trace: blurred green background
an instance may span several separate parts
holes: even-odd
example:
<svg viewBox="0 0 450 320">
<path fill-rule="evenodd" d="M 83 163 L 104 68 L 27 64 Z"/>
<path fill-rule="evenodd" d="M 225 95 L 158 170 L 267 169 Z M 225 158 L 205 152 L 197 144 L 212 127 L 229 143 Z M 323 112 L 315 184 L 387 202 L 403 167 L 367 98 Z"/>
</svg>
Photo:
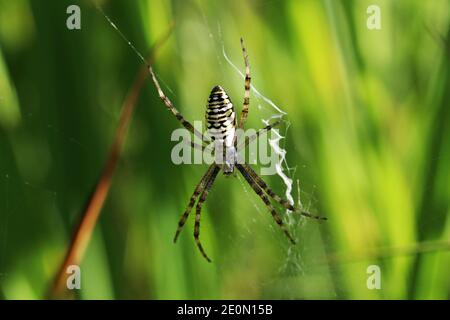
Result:
<svg viewBox="0 0 450 320">
<path fill-rule="evenodd" d="M 102 8 L 144 55 L 174 20 L 176 25 L 169 40 L 160 51 L 155 67 L 164 89 L 188 120 L 202 120 L 207 97 L 213 85 L 222 84 L 240 111 L 243 95 L 243 80 L 222 55 L 222 45 L 233 62 L 243 71 L 239 37 L 245 37 L 255 87 L 287 112 L 282 130 L 288 165 L 297 169 L 287 172 L 294 181 L 293 198 L 298 199 L 296 183 L 299 179 L 303 206 L 330 219 L 324 223 L 291 217 L 290 228 L 300 243 L 292 247 L 261 202 L 239 179 L 219 176 L 202 213 L 201 240 L 214 263 L 209 264 L 200 256 L 193 239 L 193 214 L 175 246 L 172 241 L 178 220 L 206 166 L 172 164 L 170 133 L 180 125 L 166 110 L 149 80 L 143 90 L 129 130 L 124 151 L 107 200 L 82 265 L 82 289 L 77 293 L 80 299 L 230 299 L 313 299 L 450 299 L 450 208 L 450 93 L 449 44 L 450 0 L 398 0 L 184 1 L 101 1 Z M 142 63 L 89 1 L 0 0 L 0 299 L 43 299 L 65 253 L 72 231 L 103 167 L 119 119 L 121 103 Z M 261 128 L 261 119 L 277 113 L 252 95 L 248 127 Z M 82 30 L 66 29 L 66 8 L 71 4 L 80 5 Z M 382 30 L 368 30 L 366 8 L 371 4 L 380 5 Z M 380 265 L 382 290 L 369 290 L 366 285 L 368 265 Z M 286 190 L 279 176 L 265 177 L 280 195 Z"/>
</svg>

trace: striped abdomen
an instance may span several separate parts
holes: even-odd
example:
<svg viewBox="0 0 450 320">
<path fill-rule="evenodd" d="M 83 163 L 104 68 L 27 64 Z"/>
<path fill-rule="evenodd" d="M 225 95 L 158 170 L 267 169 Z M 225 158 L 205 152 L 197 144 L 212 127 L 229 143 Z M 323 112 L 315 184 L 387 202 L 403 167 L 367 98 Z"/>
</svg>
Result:
<svg viewBox="0 0 450 320">
<path fill-rule="evenodd" d="M 207 128 L 209 134 L 213 140 L 217 141 L 224 142 L 226 147 L 232 147 L 235 132 L 236 120 L 236 114 L 231 100 L 221 86 L 215 86 L 212 90 L 209 97 L 206 113 Z"/>
</svg>

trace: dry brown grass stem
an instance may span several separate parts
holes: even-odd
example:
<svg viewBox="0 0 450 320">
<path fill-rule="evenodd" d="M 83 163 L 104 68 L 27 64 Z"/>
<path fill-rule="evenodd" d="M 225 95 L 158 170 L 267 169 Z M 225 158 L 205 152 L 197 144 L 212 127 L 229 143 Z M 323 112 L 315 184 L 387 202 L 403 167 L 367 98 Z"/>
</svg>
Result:
<svg viewBox="0 0 450 320">
<path fill-rule="evenodd" d="M 116 168 L 122 152 L 124 143 L 130 122 L 141 90 L 149 73 L 147 65 L 142 65 L 122 105 L 120 118 L 113 142 L 108 156 L 99 178 L 93 191 L 86 202 L 85 209 L 82 213 L 80 220 L 74 231 L 64 259 L 56 275 L 48 294 L 48 298 L 68 298 L 72 295 L 66 286 L 66 280 L 68 275 L 66 271 L 69 265 L 79 265 L 82 260 L 108 194 Z M 170 35 L 173 28 L 173 23 L 169 29 L 155 44 L 147 61 L 150 66 L 153 63 L 154 57 L 158 50 L 166 41 Z"/>
</svg>

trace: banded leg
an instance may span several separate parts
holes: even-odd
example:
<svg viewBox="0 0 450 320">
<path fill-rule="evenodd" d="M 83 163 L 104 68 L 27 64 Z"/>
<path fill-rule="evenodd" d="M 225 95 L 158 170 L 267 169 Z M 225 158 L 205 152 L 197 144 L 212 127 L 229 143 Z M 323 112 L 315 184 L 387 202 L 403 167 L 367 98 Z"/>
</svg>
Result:
<svg viewBox="0 0 450 320">
<path fill-rule="evenodd" d="M 199 195 L 204 189 L 208 180 L 209 180 L 213 171 L 216 166 L 215 164 L 214 164 L 209 167 L 207 171 L 202 177 L 200 181 L 196 187 L 191 197 L 187 207 L 183 214 L 182 214 L 178 223 L 178 227 L 173 241 L 175 244 L 180 233 L 183 228 L 186 221 L 194 205 L 195 201 Z"/>
<path fill-rule="evenodd" d="M 184 144 L 189 146 L 193 149 L 196 149 L 203 152 L 206 148 L 204 145 L 201 145 L 191 141 L 189 142 L 184 143 Z"/>
<path fill-rule="evenodd" d="M 268 125 L 263 128 L 258 130 L 254 135 L 247 137 L 246 135 L 245 140 L 245 142 L 238 145 L 237 150 L 238 151 L 247 146 L 252 142 L 257 139 L 262 135 L 267 132 L 268 132 L 273 128 L 279 125 L 281 122 L 282 121 L 278 120 L 273 123 Z"/>
<path fill-rule="evenodd" d="M 149 64 L 148 69 L 150 73 L 151 77 L 151 78 L 158 92 L 159 97 L 167 108 L 177 119 L 185 128 L 195 135 L 201 139 L 201 141 L 204 141 L 202 133 L 195 129 L 191 123 L 185 119 L 179 111 L 174 107 L 172 103 L 162 90 L 160 85 L 154 73 L 153 69 Z"/>
<path fill-rule="evenodd" d="M 201 209 L 212 186 L 216 177 L 220 170 L 219 166 L 215 166 L 212 172 L 200 197 L 196 207 L 196 212 L 194 232 L 194 238 L 197 245 L 201 253 L 205 259 L 209 262 L 212 262 L 206 254 L 201 244 L 199 239 L 200 227 Z"/>
<path fill-rule="evenodd" d="M 164 93 L 154 73 L 153 69 L 151 65 L 128 39 L 118 28 L 114 22 L 107 16 L 98 4 L 94 3 L 95 6 L 109 23 L 116 31 L 121 37 L 130 47 L 139 58 L 147 67 L 150 74 L 153 82 L 156 87 L 158 94 L 162 101 L 165 105 L 172 113 L 183 126 L 198 137 L 203 141 L 203 135 L 195 129 L 191 123 L 184 119 L 180 112 L 174 107 L 172 103 L 169 99 Z M 173 25 L 172 26 L 167 34 L 156 43 L 154 47 L 155 52 L 161 45 L 161 44 L 165 42 L 172 31 Z M 151 60 L 155 57 L 152 55 Z"/>
<path fill-rule="evenodd" d="M 195 149 L 203 152 L 206 148 L 206 146 L 202 144 L 199 144 L 195 142 L 191 141 L 188 142 L 183 140 L 184 141 L 182 141 L 184 145 L 189 146 L 193 149 Z"/>
<path fill-rule="evenodd" d="M 252 169 L 250 165 L 244 163 L 242 166 L 243 168 L 260 187 L 271 197 L 285 208 L 289 210 L 297 212 L 298 211 L 302 215 L 311 218 L 319 220 L 327 220 L 326 217 L 317 216 L 301 210 L 298 210 L 292 205 L 286 200 L 282 198 L 276 194 L 274 192 L 258 174 Z"/>
<path fill-rule="evenodd" d="M 239 124 L 238 128 L 243 128 L 248 116 L 249 107 L 250 91 L 251 79 L 250 72 L 250 68 L 248 59 L 248 55 L 245 46 L 244 41 L 241 37 L 241 44 L 245 65 L 245 84 L 244 89 L 245 87 L 244 97 L 243 108 L 241 112 Z"/>
<path fill-rule="evenodd" d="M 244 168 L 241 164 L 236 164 L 236 166 L 241 173 L 245 179 L 255 192 L 263 201 L 268 209 L 271 213 L 274 219 L 279 226 L 284 232 L 291 242 L 293 244 L 295 244 L 295 240 L 293 238 L 290 234 L 287 228 L 284 224 L 281 218 L 274 208 L 270 202 L 269 198 L 263 193 L 263 191 L 250 175 Z"/>
</svg>

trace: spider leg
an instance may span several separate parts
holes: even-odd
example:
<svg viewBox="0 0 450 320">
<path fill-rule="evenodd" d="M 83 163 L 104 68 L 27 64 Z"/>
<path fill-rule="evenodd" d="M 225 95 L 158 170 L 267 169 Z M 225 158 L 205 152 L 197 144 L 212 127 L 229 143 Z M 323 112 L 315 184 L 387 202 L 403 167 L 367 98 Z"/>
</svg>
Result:
<svg viewBox="0 0 450 320">
<path fill-rule="evenodd" d="M 220 170 L 220 167 L 216 166 L 215 166 L 212 172 L 200 197 L 196 207 L 196 212 L 194 232 L 194 238 L 197 245 L 201 253 L 205 259 L 209 262 L 212 262 L 206 254 L 201 244 L 199 239 L 200 227 L 201 209 L 203 204 L 204 203 L 209 192 L 213 184 L 216 177 Z"/>
<path fill-rule="evenodd" d="M 327 218 L 310 214 L 310 213 L 302 210 L 298 210 L 292 205 L 286 200 L 282 198 L 276 194 L 274 192 L 258 174 L 252 169 L 250 165 L 245 163 L 241 165 L 243 168 L 258 185 L 271 197 L 285 208 L 289 210 L 297 212 L 298 211 L 302 215 L 311 218 L 319 220 L 327 220 Z"/>
<path fill-rule="evenodd" d="M 241 164 L 236 164 L 236 166 L 241 173 L 245 179 L 255 192 L 263 201 L 271 213 L 274 219 L 279 226 L 284 232 L 291 242 L 293 244 L 295 244 L 295 241 L 284 224 L 280 216 L 270 202 L 269 198 L 265 195 L 263 191 Z"/>
<path fill-rule="evenodd" d="M 202 152 L 207 148 L 203 145 L 201 145 L 196 143 L 192 141 L 188 143 L 187 143 L 192 149 L 196 149 L 202 151 Z"/>
<path fill-rule="evenodd" d="M 174 107 L 172 103 L 162 90 L 160 85 L 154 73 L 153 68 L 149 65 L 148 64 L 148 69 L 151 76 L 151 78 L 158 92 L 159 97 L 167 108 L 177 119 L 185 128 L 195 135 L 200 138 L 202 142 L 204 141 L 203 136 L 199 131 L 195 129 L 193 125 L 183 117 L 181 113 Z"/>
<path fill-rule="evenodd" d="M 267 132 L 268 132 L 273 128 L 279 125 L 281 122 L 282 121 L 278 120 L 273 123 L 268 125 L 263 128 L 259 129 L 254 135 L 245 137 L 245 142 L 238 145 L 237 150 L 238 151 L 247 146 L 252 142 L 257 139 L 262 135 Z"/>
<path fill-rule="evenodd" d="M 245 46 L 244 41 L 241 37 L 241 44 L 245 65 L 245 85 L 244 87 L 245 89 L 243 107 L 240 117 L 239 125 L 238 128 L 243 128 L 248 116 L 249 107 L 250 91 L 251 80 L 250 71 L 250 67 L 248 59 L 248 55 Z"/>
<path fill-rule="evenodd" d="M 184 226 L 185 223 L 194 205 L 195 201 L 198 196 L 204 189 L 208 180 L 209 180 L 213 171 L 215 167 L 215 163 L 209 167 L 207 171 L 202 177 L 200 181 L 196 187 L 191 197 L 187 207 L 183 214 L 181 216 L 178 223 L 178 227 L 175 236 L 173 240 L 174 244 L 176 242 L 179 235 Z"/>
</svg>

